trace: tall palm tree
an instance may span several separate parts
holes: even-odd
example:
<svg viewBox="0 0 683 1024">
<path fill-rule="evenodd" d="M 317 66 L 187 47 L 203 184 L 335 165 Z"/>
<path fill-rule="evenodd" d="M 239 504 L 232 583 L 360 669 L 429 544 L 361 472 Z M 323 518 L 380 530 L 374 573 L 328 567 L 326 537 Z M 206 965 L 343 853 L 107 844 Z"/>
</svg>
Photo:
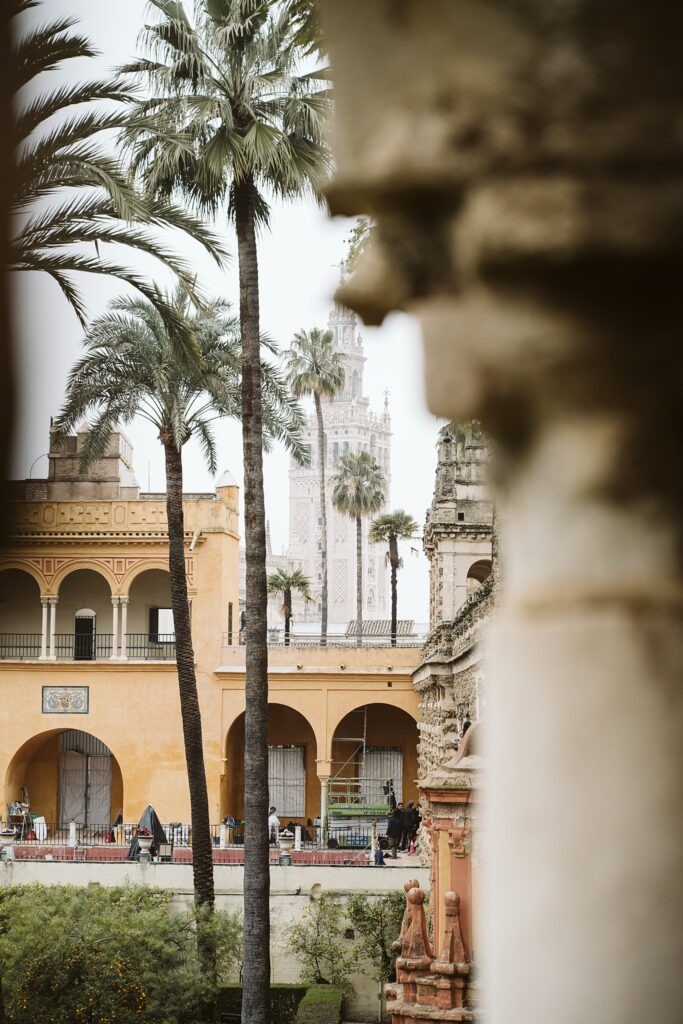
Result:
<svg viewBox="0 0 683 1024">
<path fill-rule="evenodd" d="M 312 600 L 310 592 L 311 579 L 299 569 L 288 572 L 282 568 L 267 578 L 268 594 L 283 593 L 283 604 L 282 608 L 285 620 L 284 631 L 284 644 L 289 647 L 290 639 L 290 627 L 293 603 L 292 599 L 293 591 L 299 592 L 306 600 Z"/>
<path fill-rule="evenodd" d="M 328 610 L 327 519 L 325 476 L 325 433 L 321 398 L 332 400 L 343 389 L 345 378 L 344 355 L 334 350 L 332 331 L 314 328 L 309 331 L 300 331 L 295 334 L 286 357 L 289 382 L 295 396 L 313 395 L 317 420 L 321 531 L 321 644 L 326 646 Z"/>
<path fill-rule="evenodd" d="M 337 475 L 333 479 L 333 504 L 337 511 L 354 519 L 356 524 L 357 638 L 357 646 L 362 644 L 363 596 L 362 545 L 362 519 L 379 511 L 385 499 L 386 491 L 386 478 L 373 457 L 367 451 L 357 453 L 347 453 L 341 456 Z"/>
<path fill-rule="evenodd" d="M 84 341 L 86 352 L 70 372 L 64 406 L 56 425 L 58 434 L 65 435 L 87 414 L 93 414 L 92 426 L 80 456 L 83 470 L 101 455 L 116 424 L 140 417 L 153 424 L 165 453 L 170 583 L 176 642 L 176 657 L 183 731 L 190 794 L 195 901 L 199 905 L 214 905 L 214 886 L 209 811 L 185 567 L 182 448 L 193 435 L 199 440 L 210 472 L 216 472 L 216 451 L 211 422 L 222 416 L 240 416 L 241 360 L 239 329 L 225 302 L 218 301 L 194 310 L 188 296 L 180 289 L 166 300 L 175 313 L 170 327 L 158 309 L 142 298 L 121 297 L 112 302 L 108 311 L 93 322 Z M 302 432 L 305 421 L 279 371 L 264 363 L 262 368 L 266 437 L 282 439 L 297 457 L 303 457 Z M 173 325 L 184 317 L 194 335 L 201 361 L 180 361 L 174 357 Z"/>
<path fill-rule="evenodd" d="M 194 285 L 194 271 L 152 233 L 160 227 L 179 228 L 200 240 L 220 264 L 224 250 L 200 220 L 167 199 L 144 198 L 135 187 L 120 159 L 109 154 L 106 134 L 123 127 L 129 120 L 130 91 L 117 79 L 43 85 L 43 75 L 64 70 L 72 60 L 97 55 L 87 38 L 73 31 L 75 19 L 61 18 L 20 34 L 13 45 L 12 82 L 16 112 L 15 133 L 17 156 L 10 206 L 14 229 L 7 262 L 11 270 L 44 272 L 53 278 L 85 328 L 86 310 L 83 296 L 72 274 L 110 275 L 125 281 L 153 302 L 163 305 L 165 297 L 144 277 L 118 258 L 102 257 L 99 246 L 107 242 L 155 256 L 171 268 L 190 290 Z M 7 0 L 14 16 L 38 5 L 33 0 Z M 188 343 L 182 319 L 174 324 L 174 337 L 181 346 Z M 175 315 L 172 306 L 163 310 L 170 323 Z"/>
<path fill-rule="evenodd" d="M 201 211 L 216 214 L 224 207 L 237 235 L 242 349 L 242 418 L 245 482 L 246 619 L 245 818 L 244 920 L 245 958 L 242 1018 L 250 1024 L 267 1024 L 270 1015 L 268 989 L 270 979 L 267 745 L 268 694 L 266 540 L 263 484 L 257 228 L 267 226 L 271 196 L 292 199 L 319 187 L 328 172 L 330 160 L 324 137 L 329 104 L 326 72 L 313 70 L 298 73 L 302 47 L 296 44 L 301 25 L 290 5 L 264 0 L 216 0 L 196 2 L 192 20 L 179 0 L 150 0 L 159 17 L 141 32 L 148 55 L 122 69 L 144 81 L 150 96 L 136 107 L 137 126 L 128 132 L 136 169 L 154 196 L 181 195 Z"/>
<path fill-rule="evenodd" d="M 370 526 L 369 539 L 372 543 L 388 543 L 387 560 L 390 566 L 391 574 L 391 645 L 396 647 L 397 639 L 397 570 L 403 566 L 403 560 L 399 557 L 398 540 L 407 540 L 413 537 L 418 528 L 417 524 L 409 514 L 401 509 L 390 513 L 383 514 L 373 520 Z"/>
</svg>

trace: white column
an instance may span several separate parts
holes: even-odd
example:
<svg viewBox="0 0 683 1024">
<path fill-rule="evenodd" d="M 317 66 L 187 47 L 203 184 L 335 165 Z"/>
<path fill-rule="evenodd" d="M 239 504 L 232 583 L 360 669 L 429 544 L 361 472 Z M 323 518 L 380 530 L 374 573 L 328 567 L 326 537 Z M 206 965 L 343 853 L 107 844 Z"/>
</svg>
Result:
<svg viewBox="0 0 683 1024">
<path fill-rule="evenodd" d="M 327 813 L 328 789 L 329 777 L 320 778 L 321 792 L 320 830 L 320 835 L 319 840 L 322 841 L 327 825 Z"/>
<path fill-rule="evenodd" d="M 111 660 L 118 660 L 118 641 L 119 619 L 119 596 L 112 596 L 111 600 L 113 612 L 112 617 L 112 647 Z"/>
<path fill-rule="evenodd" d="M 41 647 L 40 660 L 47 660 L 48 629 L 48 609 L 49 599 L 46 597 L 41 597 L 42 614 L 41 631 Z"/>
<path fill-rule="evenodd" d="M 129 597 L 123 596 L 119 599 L 121 607 L 121 643 L 120 660 L 127 660 L 127 614 Z"/>
<path fill-rule="evenodd" d="M 58 601 L 58 597 L 50 597 L 48 600 L 50 608 L 49 642 L 49 651 L 48 660 L 56 660 L 55 643 L 56 621 L 56 609 Z"/>
</svg>

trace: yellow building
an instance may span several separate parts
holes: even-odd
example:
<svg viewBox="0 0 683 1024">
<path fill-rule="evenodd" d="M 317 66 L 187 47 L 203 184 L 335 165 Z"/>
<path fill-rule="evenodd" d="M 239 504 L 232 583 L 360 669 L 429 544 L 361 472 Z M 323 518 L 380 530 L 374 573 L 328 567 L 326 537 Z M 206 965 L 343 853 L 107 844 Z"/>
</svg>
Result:
<svg viewBox="0 0 683 1024">
<path fill-rule="evenodd" d="M 84 480 L 77 472 L 78 435 L 51 447 L 48 480 L 15 482 L 6 547 L 0 555 L 0 777 L 2 818 L 12 803 L 28 800 L 32 814 L 44 816 L 49 828 L 73 820 L 97 829 L 122 815 L 124 822 L 136 822 L 147 804 L 153 804 L 162 821 L 189 822 L 189 808 L 175 664 L 167 564 L 165 495 L 141 494 L 132 474 L 132 448 L 123 434 L 116 433 L 103 457 Z M 325 814 L 328 802 L 343 804 L 342 790 L 351 791 L 351 800 L 371 801 L 390 776 L 398 799 L 415 799 L 418 700 L 410 678 L 419 661 L 419 647 L 273 647 L 270 651 L 271 798 L 282 818 L 305 822 Z M 238 643 L 238 487 L 225 473 L 212 493 L 184 495 L 186 559 L 211 814 L 216 824 L 227 816 L 243 816 L 244 650 Z"/>
</svg>

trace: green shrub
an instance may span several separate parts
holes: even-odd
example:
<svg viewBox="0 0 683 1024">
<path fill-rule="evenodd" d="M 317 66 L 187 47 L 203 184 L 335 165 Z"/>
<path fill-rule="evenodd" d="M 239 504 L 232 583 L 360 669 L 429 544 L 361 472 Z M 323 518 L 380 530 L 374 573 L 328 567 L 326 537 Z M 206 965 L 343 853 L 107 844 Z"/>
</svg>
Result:
<svg viewBox="0 0 683 1024">
<path fill-rule="evenodd" d="M 128 1024 L 139 1019 L 151 1024 L 195 1024 L 197 1007 L 211 998 L 210 983 L 199 966 L 196 943 L 196 917 L 192 909 L 170 910 L 170 893 L 139 887 L 116 888 L 32 885 L 0 889 L 0 958 L 5 1009 L 7 1024 Z M 241 930 L 235 917 L 217 912 L 208 926 L 215 930 L 219 971 L 227 972 L 239 959 Z"/>
<path fill-rule="evenodd" d="M 349 977 L 357 968 L 357 956 L 348 949 L 343 939 L 343 919 L 342 910 L 328 894 L 322 894 L 310 903 L 303 912 L 302 921 L 289 929 L 286 936 L 286 948 L 302 963 L 301 980 L 313 985 L 326 982 L 345 991 L 350 987 Z"/>
<path fill-rule="evenodd" d="M 342 1015 L 343 993 L 341 989 L 332 986 L 318 985 L 309 988 L 300 1003 L 296 1017 L 296 1024 L 339 1024 Z"/>
<path fill-rule="evenodd" d="M 270 989 L 271 1001 L 271 1019 L 278 1024 L 295 1024 L 297 1009 L 307 990 L 307 986 L 300 984 L 273 984 Z M 241 1012 L 242 998 L 242 987 L 238 985 L 225 985 L 219 990 L 218 1005 L 219 1012 L 238 1014 Z"/>
</svg>

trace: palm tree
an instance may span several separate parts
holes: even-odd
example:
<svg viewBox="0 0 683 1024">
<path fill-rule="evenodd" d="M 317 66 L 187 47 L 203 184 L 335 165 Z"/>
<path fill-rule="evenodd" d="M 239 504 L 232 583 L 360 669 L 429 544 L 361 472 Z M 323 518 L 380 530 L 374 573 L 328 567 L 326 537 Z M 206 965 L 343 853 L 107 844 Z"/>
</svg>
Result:
<svg viewBox="0 0 683 1024">
<path fill-rule="evenodd" d="M 289 647 L 290 639 L 290 626 L 292 611 L 292 591 L 297 591 L 307 600 L 312 600 L 310 592 L 310 579 L 299 569 L 289 572 L 281 568 L 277 572 L 267 577 L 268 594 L 283 593 L 283 610 L 285 622 L 284 629 L 284 644 Z"/>
<path fill-rule="evenodd" d="M 317 420 L 321 529 L 321 644 L 326 646 L 328 610 L 327 529 L 327 514 L 325 480 L 325 442 L 324 425 L 321 398 L 332 400 L 343 389 L 345 377 L 344 356 L 333 348 L 333 332 L 314 328 L 309 331 L 300 331 L 295 334 L 289 350 L 286 354 L 289 382 L 295 396 L 313 395 Z"/>
<path fill-rule="evenodd" d="M 195 902 L 213 908 L 214 886 L 209 811 L 185 569 L 182 448 L 193 435 L 199 440 L 210 472 L 216 472 L 216 451 L 211 422 L 222 416 L 240 416 L 241 358 L 238 324 L 221 300 L 194 310 L 188 296 L 180 289 L 166 300 L 175 313 L 170 327 L 158 309 L 140 297 L 121 297 L 112 302 L 108 311 L 92 323 L 85 340 L 86 353 L 70 372 L 64 407 L 56 424 L 59 435 L 65 436 L 88 412 L 95 416 L 80 457 L 83 470 L 104 453 L 111 432 L 119 421 L 128 422 L 138 416 L 154 425 L 165 452 L 170 583 L 176 642 L 176 657 L 183 731 L 190 794 Z M 298 458 L 305 454 L 301 440 L 305 420 L 289 392 L 284 376 L 267 363 L 262 367 L 266 432 L 269 438 L 281 438 Z M 173 325 L 183 317 L 195 338 L 201 361 L 182 362 L 174 358 Z"/>
<path fill-rule="evenodd" d="M 398 546 L 398 540 L 406 540 L 412 538 L 419 527 L 409 514 L 402 510 L 396 511 L 378 516 L 370 525 L 369 540 L 373 543 L 379 543 L 388 542 L 389 548 L 386 556 L 391 570 L 391 645 L 396 647 L 397 639 L 397 572 L 403 565 L 403 560 L 399 557 Z"/>
<path fill-rule="evenodd" d="M 386 488 L 386 478 L 373 457 L 366 452 L 344 454 L 340 457 L 338 474 L 333 480 L 333 506 L 342 514 L 355 519 L 356 525 L 357 632 L 357 646 L 362 644 L 363 577 L 362 572 L 362 517 L 377 513 L 385 500 Z"/>
<path fill-rule="evenodd" d="M 300 75 L 298 66 L 303 47 L 296 44 L 301 25 L 289 4 L 275 4 L 270 0 L 211 0 L 210 11 L 205 0 L 197 0 L 193 22 L 179 0 L 150 0 L 160 19 L 144 28 L 141 38 L 150 56 L 131 63 L 122 70 L 143 80 L 152 96 L 136 106 L 137 125 L 128 132 L 136 169 L 154 196 L 181 195 L 201 211 L 216 214 L 224 207 L 237 235 L 242 353 L 242 418 L 245 482 L 246 619 L 245 740 L 245 843 L 244 910 L 245 958 L 242 1018 L 250 1024 L 267 1024 L 269 1017 L 269 877 L 267 743 L 268 697 L 266 539 L 263 485 L 257 228 L 267 226 L 271 196 L 292 199 L 319 187 L 329 170 L 330 158 L 323 138 L 329 105 L 326 73 L 311 69 Z"/>
<path fill-rule="evenodd" d="M 9 212 L 19 226 L 10 243 L 8 262 L 10 270 L 44 272 L 53 278 L 85 328 L 86 310 L 82 294 L 72 278 L 74 273 L 114 276 L 128 283 L 154 303 L 164 303 L 164 298 L 151 282 L 115 258 L 102 257 L 99 246 L 109 242 L 155 256 L 174 271 L 188 289 L 194 288 L 194 272 L 151 233 L 160 227 L 179 228 L 197 238 L 221 264 L 223 248 L 197 218 L 166 199 L 154 200 L 140 196 L 120 160 L 108 155 L 104 134 L 128 123 L 130 92 L 118 80 L 77 82 L 40 89 L 43 74 L 61 70 L 72 60 L 97 54 L 87 38 L 72 31 L 75 19 L 61 18 L 20 35 L 13 46 L 12 81 L 16 111 L 15 132 L 17 159 Z M 33 0 L 8 0 L 14 17 L 37 5 Z M 181 320 L 175 322 L 174 337 L 181 346 L 188 343 Z M 172 306 L 163 310 L 170 323 L 175 316 Z"/>
</svg>

